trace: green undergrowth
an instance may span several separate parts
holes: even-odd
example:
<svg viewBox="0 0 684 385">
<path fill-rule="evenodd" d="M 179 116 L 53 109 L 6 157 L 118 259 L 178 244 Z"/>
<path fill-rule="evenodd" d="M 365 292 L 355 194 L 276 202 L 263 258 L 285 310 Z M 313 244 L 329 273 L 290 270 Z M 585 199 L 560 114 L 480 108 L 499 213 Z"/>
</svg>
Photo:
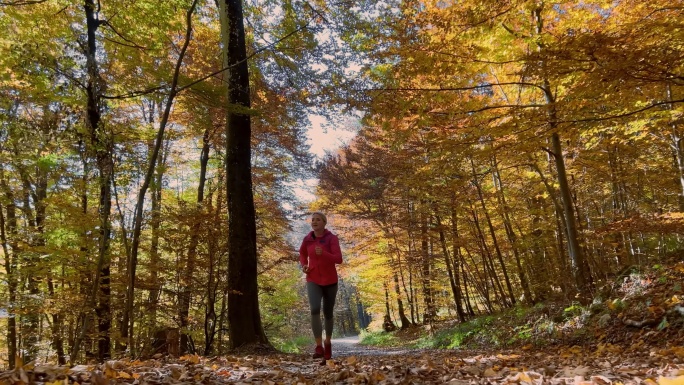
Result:
<svg viewBox="0 0 684 385">
<path fill-rule="evenodd" d="M 637 337 L 645 343 L 657 344 L 665 339 L 675 344 L 684 342 L 681 331 L 684 326 L 684 262 L 676 262 L 668 266 L 656 265 L 648 268 L 628 269 L 611 281 L 595 289 L 592 301 L 559 300 L 540 302 L 533 305 L 519 304 L 494 314 L 474 317 L 463 323 L 452 320 L 442 320 L 430 326 L 421 325 L 391 332 L 376 331 L 362 333 L 362 343 L 367 345 L 427 349 L 531 349 L 543 346 L 562 345 L 570 346 L 602 343 L 619 344 L 632 344 Z"/>
<path fill-rule="evenodd" d="M 394 347 L 401 346 L 405 345 L 405 341 L 394 333 L 390 333 L 369 331 L 361 331 L 360 336 L 360 344 L 381 347 Z"/>
<path fill-rule="evenodd" d="M 300 336 L 291 339 L 287 339 L 271 338 L 271 342 L 277 350 L 286 353 L 301 353 L 306 351 L 310 348 L 314 341 L 311 337 Z"/>
</svg>

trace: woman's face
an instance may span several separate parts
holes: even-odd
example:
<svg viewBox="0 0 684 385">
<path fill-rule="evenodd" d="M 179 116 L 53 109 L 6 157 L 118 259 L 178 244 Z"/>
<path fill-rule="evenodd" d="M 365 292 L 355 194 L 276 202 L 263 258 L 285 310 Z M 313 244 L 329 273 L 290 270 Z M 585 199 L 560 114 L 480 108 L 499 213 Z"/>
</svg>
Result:
<svg viewBox="0 0 684 385">
<path fill-rule="evenodd" d="M 311 226 L 314 231 L 324 230 L 325 226 L 325 222 L 324 222 L 322 217 L 318 215 L 313 215 L 311 219 Z"/>
</svg>

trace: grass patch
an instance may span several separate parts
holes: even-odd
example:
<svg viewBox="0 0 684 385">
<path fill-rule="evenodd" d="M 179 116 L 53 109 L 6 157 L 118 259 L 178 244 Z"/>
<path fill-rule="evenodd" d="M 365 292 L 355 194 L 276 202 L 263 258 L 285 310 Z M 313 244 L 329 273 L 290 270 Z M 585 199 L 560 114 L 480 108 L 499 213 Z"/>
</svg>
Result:
<svg viewBox="0 0 684 385">
<path fill-rule="evenodd" d="M 590 301 L 569 300 L 555 297 L 531 306 L 522 303 L 491 315 L 483 315 L 461 323 L 446 317 L 429 326 L 419 325 L 389 333 L 383 332 L 365 333 L 363 343 L 369 345 L 416 348 L 421 349 L 525 349 L 558 345 L 578 345 L 595 343 L 630 344 L 636 339 L 644 340 L 650 334 L 624 324 L 620 319 L 639 320 L 646 314 L 651 314 L 657 322 L 647 327 L 659 333 L 649 337 L 648 343 L 658 344 L 669 337 L 669 341 L 681 341 L 681 327 L 684 323 L 684 318 L 679 316 L 679 307 L 684 306 L 682 296 L 684 277 L 684 262 L 678 261 L 669 267 L 658 265 L 643 271 L 628 271 L 596 288 L 596 296 Z"/>
<path fill-rule="evenodd" d="M 394 335 L 394 333 L 389 333 L 382 331 L 362 331 L 360 335 L 360 345 L 366 345 L 384 347 L 391 347 L 403 345 L 402 344 L 401 340 Z"/>
<path fill-rule="evenodd" d="M 276 338 L 272 338 L 270 342 L 271 342 L 276 349 L 282 352 L 287 353 L 301 353 L 314 344 L 313 338 L 300 336 L 292 339 L 284 340 Z"/>
</svg>

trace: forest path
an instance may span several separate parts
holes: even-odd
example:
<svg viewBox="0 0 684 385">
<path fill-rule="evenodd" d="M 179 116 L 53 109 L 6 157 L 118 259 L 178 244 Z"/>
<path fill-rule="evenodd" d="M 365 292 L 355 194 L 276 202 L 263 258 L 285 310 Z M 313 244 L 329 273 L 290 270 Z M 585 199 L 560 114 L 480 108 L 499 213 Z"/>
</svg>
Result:
<svg viewBox="0 0 684 385">
<path fill-rule="evenodd" d="M 336 338 L 332 339 L 333 353 L 334 357 L 346 357 L 358 355 L 365 356 L 382 356 L 402 354 L 407 354 L 411 352 L 415 352 L 415 350 L 402 349 L 396 348 L 383 348 L 361 345 L 360 342 L 360 335 L 350 336 L 340 338 Z"/>
</svg>

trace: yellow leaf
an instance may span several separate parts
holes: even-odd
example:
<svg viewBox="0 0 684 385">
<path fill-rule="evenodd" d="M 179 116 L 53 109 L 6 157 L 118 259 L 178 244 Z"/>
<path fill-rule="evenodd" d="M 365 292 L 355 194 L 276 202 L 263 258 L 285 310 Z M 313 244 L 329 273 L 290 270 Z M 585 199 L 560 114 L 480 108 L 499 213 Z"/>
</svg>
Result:
<svg viewBox="0 0 684 385">
<path fill-rule="evenodd" d="M 194 364 L 199 364 L 200 360 L 200 357 L 197 355 L 185 355 L 181 357 L 180 358 L 181 361 L 186 361 L 190 362 Z"/>
<path fill-rule="evenodd" d="M 578 354 L 582 353 L 582 348 L 579 346 L 575 345 L 570 348 L 569 351 L 574 354 Z"/>
<path fill-rule="evenodd" d="M 104 374 L 107 379 L 116 379 L 118 375 L 118 372 L 112 368 L 108 363 L 105 364 Z"/>
<path fill-rule="evenodd" d="M 121 371 L 117 373 L 119 379 L 120 378 L 126 379 L 130 379 L 133 377 L 130 374 L 124 371 Z"/>
<path fill-rule="evenodd" d="M 377 371 L 372 373 L 371 378 L 377 382 L 379 382 L 385 380 L 386 377 L 384 373 Z"/>
<path fill-rule="evenodd" d="M 519 376 L 519 380 L 522 382 L 532 383 L 532 380 L 528 374 L 524 372 L 521 372 Z"/>
<path fill-rule="evenodd" d="M 659 377 L 658 380 L 658 385 L 684 385 L 684 376 L 680 376 L 673 378 L 663 377 Z"/>
</svg>

